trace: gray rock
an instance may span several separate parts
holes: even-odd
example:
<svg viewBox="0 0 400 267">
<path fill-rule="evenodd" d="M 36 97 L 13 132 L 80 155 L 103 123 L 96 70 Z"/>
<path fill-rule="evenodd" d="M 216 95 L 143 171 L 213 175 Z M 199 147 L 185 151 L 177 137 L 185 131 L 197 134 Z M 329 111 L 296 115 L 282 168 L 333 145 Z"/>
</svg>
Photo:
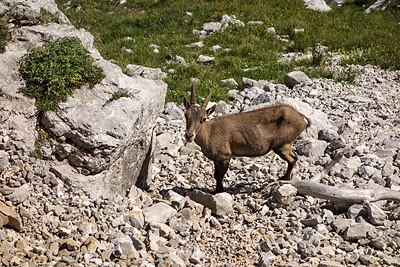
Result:
<svg viewBox="0 0 400 267">
<path fill-rule="evenodd" d="M 0 150 L 0 173 L 7 169 L 9 166 L 9 157 L 8 153 L 2 150 Z"/>
<path fill-rule="evenodd" d="M 17 188 L 16 188 L 14 192 L 6 196 L 6 199 L 12 201 L 14 205 L 20 204 L 21 203 L 25 201 L 30 195 L 30 191 L 31 189 L 29 184 L 25 184 L 21 186 Z"/>
<path fill-rule="evenodd" d="M 163 133 L 161 134 L 156 136 L 156 146 L 162 149 L 166 147 L 170 144 L 171 144 L 171 140 L 172 138 L 169 133 Z"/>
<path fill-rule="evenodd" d="M 166 115 L 167 118 L 171 120 L 184 120 L 184 112 L 179 108 L 178 108 L 174 102 L 170 102 L 166 104 L 163 114 Z"/>
<path fill-rule="evenodd" d="M 273 35 L 277 34 L 276 33 L 276 31 L 274 27 L 269 27 L 268 29 L 267 27 L 267 32 Z"/>
<path fill-rule="evenodd" d="M 300 221 L 304 226 L 308 227 L 308 226 L 312 227 L 317 225 L 321 223 L 322 223 L 322 219 L 319 217 L 315 217 L 311 218 L 303 219 Z"/>
<path fill-rule="evenodd" d="M 342 6 L 344 3 L 348 1 L 349 0 L 325 0 L 326 4 L 330 6 Z"/>
<path fill-rule="evenodd" d="M 343 266 L 340 262 L 328 260 L 329 261 L 326 260 L 322 261 L 318 264 L 318 267 L 341 267 Z"/>
<path fill-rule="evenodd" d="M 221 49 L 222 47 L 219 45 L 215 45 L 211 47 L 210 50 L 215 52 Z"/>
<path fill-rule="evenodd" d="M 329 143 L 328 148 L 331 151 L 342 148 L 345 148 L 346 146 L 346 142 L 342 136 L 338 136 L 335 138 Z"/>
<path fill-rule="evenodd" d="M 178 63 L 181 64 L 186 64 L 185 59 L 183 57 L 176 55 L 172 58 L 173 61 Z"/>
<path fill-rule="evenodd" d="M 56 146 L 55 153 L 56 155 L 59 160 L 62 160 L 66 158 L 74 152 L 76 151 L 76 148 L 73 146 L 69 144 L 59 144 Z"/>
<path fill-rule="evenodd" d="M 181 195 L 177 193 L 172 190 L 170 190 L 165 194 L 165 198 L 172 203 L 172 206 L 178 210 L 180 210 L 183 208 L 187 198 L 186 198 Z"/>
<path fill-rule="evenodd" d="M 200 264 L 202 261 L 203 254 L 199 247 L 189 247 L 186 251 L 186 253 L 190 262 L 190 263 L 195 264 Z"/>
<path fill-rule="evenodd" d="M 354 204 L 350 206 L 346 214 L 349 219 L 354 219 L 358 217 L 359 216 L 363 216 L 367 217 L 368 214 L 367 213 L 366 209 L 364 209 L 364 206 L 360 204 Z"/>
<path fill-rule="evenodd" d="M 299 84 L 306 82 L 310 82 L 311 81 L 310 79 L 304 72 L 300 71 L 292 71 L 294 72 L 287 73 L 284 78 L 284 81 L 285 85 L 291 89 L 296 85 Z"/>
<path fill-rule="evenodd" d="M 383 263 L 388 265 L 389 266 L 400 266 L 400 257 L 396 256 L 398 257 L 392 256 L 388 256 L 383 258 Z"/>
<path fill-rule="evenodd" d="M 224 27 L 231 26 L 244 26 L 244 23 L 237 19 L 235 15 L 227 16 L 229 15 L 223 15 L 220 21 L 220 22 Z"/>
<path fill-rule="evenodd" d="M 26 25 L 34 25 L 38 23 L 41 17 L 40 8 L 41 7 L 37 6 L 31 5 L 23 1 L 13 1 L 7 0 L 2 2 L 0 5 L 0 15 L 5 21 L 12 22 L 15 24 Z"/>
<path fill-rule="evenodd" d="M 221 100 L 221 101 L 218 102 L 215 109 L 215 114 L 220 114 L 224 115 L 229 113 L 230 111 L 230 106 L 225 102 Z"/>
<path fill-rule="evenodd" d="M 289 206 L 292 204 L 297 193 L 297 189 L 293 186 L 289 184 L 285 184 L 281 186 L 274 192 L 274 195 L 273 195 L 276 201 L 279 205 L 288 206 Z"/>
<path fill-rule="evenodd" d="M 188 45 L 185 46 L 190 48 L 194 47 L 200 47 L 198 48 L 204 47 L 204 45 L 203 41 L 199 41 L 199 42 L 192 43 Z"/>
<path fill-rule="evenodd" d="M 238 85 L 238 83 L 232 78 L 229 79 L 221 80 L 222 83 L 227 84 L 231 86 L 237 87 Z"/>
<path fill-rule="evenodd" d="M 253 25 L 251 26 L 258 25 L 262 25 L 265 23 L 262 21 L 249 21 L 248 20 L 247 25 Z"/>
<path fill-rule="evenodd" d="M 328 144 L 324 141 L 318 140 L 308 137 L 304 138 L 304 139 L 297 141 L 295 145 L 297 153 L 300 155 L 303 155 L 309 157 L 319 157 L 324 155 Z"/>
<path fill-rule="evenodd" d="M 266 252 L 260 252 L 259 255 L 260 255 L 259 260 L 258 266 L 261 267 L 265 267 L 272 266 L 276 258 L 276 256 L 270 251 Z"/>
<path fill-rule="evenodd" d="M 258 81 L 244 77 L 242 79 L 242 83 L 244 88 L 250 88 L 256 86 L 257 88 L 258 84 L 259 86 Z"/>
<path fill-rule="evenodd" d="M 341 172 L 341 174 L 344 178 L 351 179 L 353 176 L 358 170 L 361 164 L 361 159 L 358 157 L 352 157 L 350 158 L 343 158 L 340 162 L 343 166 Z"/>
<path fill-rule="evenodd" d="M 367 9 L 363 12 L 367 14 L 371 12 L 371 11 L 378 10 L 385 10 L 388 5 L 393 2 L 396 2 L 396 0 L 377 0 L 376 2 L 367 8 Z"/>
<path fill-rule="evenodd" d="M 375 225 L 383 225 L 385 220 L 387 219 L 387 217 L 386 213 L 375 204 L 373 203 L 367 203 L 367 205 L 368 217 L 371 223 Z"/>
<path fill-rule="evenodd" d="M 208 208 L 215 214 L 221 216 L 234 213 L 233 212 L 232 203 L 233 201 L 231 196 L 227 193 L 220 193 L 213 195 L 204 192 L 196 189 L 190 194 L 190 198 L 194 201 L 203 205 Z"/>
<path fill-rule="evenodd" d="M 337 219 L 339 220 L 335 220 L 332 222 L 332 226 L 337 233 L 342 234 L 352 223 L 353 225 L 355 221 L 352 219 Z"/>
<path fill-rule="evenodd" d="M 160 68 L 153 68 L 145 67 L 137 65 L 128 64 L 126 67 L 126 71 L 127 75 L 132 76 L 140 76 L 146 79 L 157 80 L 161 80 L 167 76 L 167 74 L 163 72 L 162 72 Z"/>
<path fill-rule="evenodd" d="M 137 208 L 135 210 L 135 208 L 130 210 L 125 214 L 123 216 L 124 221 L 128 223 L 132 226 L 140 230 L 144 227 L 144 218 L 143 211 Z"/>
<path fill-rule="evenodd" d="M 55 16 L 60 22 L 61 23 L 66 24 L 70 24 L 70 22 L 68 18 L 58 9 L 57 4 L 54 0 L 38 0 L 33 2 L 32 1 L 31 5 L 33 8 L 44 9 Z"/>
<path fill-rule="evenodd" d="M 365 177 L 369 178 L 373 176 L 378 170 L 375 168 L 371 166 L 370 166 L 363 165 L 358 168 L 358 173 L 361 177 Z"/>
<path fill-rule="evenodd" d="M 230 90 L 227 95 L 229 99 L 229 100 L 234 101 L 241 102 L 239 103 L 243 102 L 244 98 L 244 97 L 237 93 L 240 91 L 236 90 Z"/>
<path fill-rule="evenodd" d="M 209 63 L 214 61 L 215 59 L 215 57 L 205 56 L 204 55 L 200 55 L 197 60 L 198 62 L 203 63 Z"/>
<path fill-rule="evenodd" d="M 164 223 L 171 217 L 177 213 L 177 211 L 173 208 L 167 204 L 162 202 L 160 202 L 148 207 L 143 209 L 144 219 L 146 224 L 149 223 Z"/>
<path fill-rule="evenodd" d="M 242 96 L 251 100 L 256 99 L 260 95 L 264 93 L 264 90 L 263 90 L 256 86 L 254 86 L 250 88 L 247 88 L 243 91 L 241 93 Z"/>
<path fill-rule="evenodd" d="M 372 225 L 365 223 L 355 223 L 357 224 L 350 225 L 346 230 L 344 233 L 343 238 L 346 240 L 356 240 L 364 238 L 366 238 L 368 233 L 371 232 L 375 231 L 375 229 Z"/>
<path fill-rule="evenodd" d="M 337 138 L 339 136 L 338 133 L 331 128 L 326 128 L 328 129 L 321 129 L 318 133 L 318 139 L 321 140 L 328 142 L 330 142 Z"/>
<path fill-rule="evenodd" d="M 209 33 L 212 33 L 217 32 L 221 30 L 222 24 L 219 22 L 211 22 L 203 24 L 202 29 L 203 30 Z"/>
<path fill-rule="evenodd" d="M 201 31 L 194 29 L 192 31 L 193 35 L 203 37 L 207 35 L 207 32 L 204 30 L 199 30 Z"/>
<path fill-rule="evenodd" d="M 306 8 L 309 9 L 316 11 L 323 12 L 327 12 L 331 10 L 331 9 L 326 3 L 324 0 L 304 0 Z"/>
</svg>

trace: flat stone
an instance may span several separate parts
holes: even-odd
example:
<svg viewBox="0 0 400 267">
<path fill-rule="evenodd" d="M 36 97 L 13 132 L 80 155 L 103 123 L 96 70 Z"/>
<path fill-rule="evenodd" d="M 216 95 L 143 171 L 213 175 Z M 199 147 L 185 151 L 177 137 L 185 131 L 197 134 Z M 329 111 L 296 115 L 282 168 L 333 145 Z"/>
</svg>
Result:
<svg viewBox="0 0 400 267">
<path fill-rule="evenodd" d="M 0 188 L 0 194 L 4 195 L 8 195 L 13 193 L 13 192 L 16 190 L 7 186 L 4 186 Z"/>
<path fill-rule="evenodd" d="M 234 213 L 233 212 L 232 203 L 233 201 L 231 196 L 227 193 L 220 193 L 213 195 L 196 189 L 190 194 L 190 198 L 194 201 L 203 205 L 211 210 L 211 212 L 217 215 L 221 216 Z"/>
<path fill-rule="evenodd" d="M 368 217 L 371 223 L 375 225 L 383 225 L 385 220 L 387 219 L 387 217 L 386 213 L 375 204 L 373 203 L 367 203 L 367 205 Z"/>
<path fill-rule="evenodd" d="M 364 238 L 366 238 L 368 233 L 371 231 L 374 231 L 375 229 L 372 225 L 365 223 L 355 223 L 357 224 L 350 225 L 344 233 L 343 238 L 346 240 L 358 240 Z"/>
<path fill-rule="evenodd" d="M 21 203 L 27 199 L 30 195 L 30 188 L 29 184 L 25 184 L 20 187 L 15 189 L 15 191 L 11 194 L 6 196 L 6 200 L 7 199 L 11 201 L 15 204 L 17 204 Z"/>
<path fill-rule="evenodd" d="M 295 85 L 305 82 L 307 82 L 311 81 L 310 79 L 304 72 L 300 71 L 294 71 L 285 75 L 284 80 L 285 85 L 290 88 L 292 89 Z"/>
<path fill-rule="evenodd" d="M 171 217 L 177 213 L 177 211 L 169 205 L 163 202 L 160 202 L 144 209 L 143 211 L 144 219 L 145 223 L 164 223 Z"/>
<path fill-rule="evenodd" d="M 206 63 L 213 62 L 215 59 L 215 57 L 206 56 L 202 55 L 200 55 L 197 60 L 198 62 L 202 63 Z"/>
<path fill-rule="evenodd" d="M 321 261 L 318 265 L 318 267 L 340 267 L 344 266 L 339 262 L 328 260 L 330 261 L 328 261 L 324 260 L 326 261 Z"/>
<path fill-rule="evenodd" d="M 216 32 L 220 31 L 221 27 L 222 26 L 220 22 L 211 22 L 203 24 L 202 29 L 203 30 L 207 32 Z"/>
<path fill-rule="evenodd" d="M 267 252 L 260 252 L 259 255 L 259 261 L 258 266 L 261 267 L 266 267 L 273 266 L 274 260 L 275 262 L 276 256 L 271 252 L 273 251 L 269 251 Z"/>
</svg>

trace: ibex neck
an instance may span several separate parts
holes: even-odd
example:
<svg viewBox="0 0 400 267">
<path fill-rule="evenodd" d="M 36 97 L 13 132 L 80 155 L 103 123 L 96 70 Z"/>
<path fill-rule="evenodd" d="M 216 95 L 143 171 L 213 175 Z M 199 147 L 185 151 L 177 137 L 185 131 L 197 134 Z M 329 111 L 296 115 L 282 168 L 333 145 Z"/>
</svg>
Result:
<svg viewBox="0 0 400 267">
<path fill-rule="evenodd" d="M 205 122 L 202 126 L 201 128 L 197 134 L 194 141 L 195 141 L 196 144 L 203 148 L 208 142 L 209 138 L 208 131 L 207 132 L 208 127 L 207 127 L 208 122 Z"/>
</svg>

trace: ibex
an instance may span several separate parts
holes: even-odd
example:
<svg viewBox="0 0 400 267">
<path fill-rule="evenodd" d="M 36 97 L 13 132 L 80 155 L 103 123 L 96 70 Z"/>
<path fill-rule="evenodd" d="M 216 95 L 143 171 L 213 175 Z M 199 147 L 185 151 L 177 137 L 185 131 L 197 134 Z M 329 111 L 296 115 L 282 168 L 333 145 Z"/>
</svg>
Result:
<svg viewBox="0 0 400 267">
<path fill-rule="evenodd" d="M 271 150 L 277 154 L 288 163 L 287 171 L 281 179 L 290 180 L 292 176 L 293 169 L 298 157 L 292 150 L 292 146 L 302 132 L 310 126 L 310 121 L 302 114 L 289 105 L 279 102 L 272 105 L 255 110 L 246 112 L 219 116 L 207 121 L 209 115 L 214 112 L 216 106 L 206 109 L 213 92 L 213 88 L 201 106 L 197 107 L 195 103 L 195 90 L 193 85 L 192 87 L 190 104 L 184 96 L 183 103 L 185 107 L 186 128 L 185 137 L 188 142 L 193 141 L 201 147 L 202 151 L 206 157 L 214 161 L 215 169 L 214 176 L 216 180 L 216 193 L 224 192 L 223 182 L 223 178 L 228 169 L 231 157 L 238 157 L 242 156 L 253 157 L 265 155 Z"/>
</svg>

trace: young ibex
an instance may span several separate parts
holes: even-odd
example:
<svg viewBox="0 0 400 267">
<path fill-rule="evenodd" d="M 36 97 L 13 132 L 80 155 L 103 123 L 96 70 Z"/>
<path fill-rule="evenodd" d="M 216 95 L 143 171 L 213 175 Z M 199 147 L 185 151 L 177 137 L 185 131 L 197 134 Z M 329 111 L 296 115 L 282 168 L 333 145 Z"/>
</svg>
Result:
<svg viewBox="0 0 400 267">
<path fill-rule="evenodd" d="M 206 121 L 208 117 L 215 109 L 215 105 L 208 109 L 206 109 L 212 95 L 213 89 L 200 107 L 196 107 L 194 85 L 192 87 L 190 104 L 184 96 L 183 103 L 185 107 L 186 129 L 185 137 L 188 142 L 195 141 L 201 148 L 205 156 L 214 161 L 215 167 L 214 176 L 216 180 L 216 192 L 223 192 L 223 178 L 228 169 L 229 163 L 231 158 L 241 156 L 253 157 L 265 155 L 272 150 L 288 163 L 287 171 L 281 179 L 291 180 L 293 168 L 297 159 L 297 155 L 292 150 L 292 145 L 306 128 L 310 125 L 310 121 L 302 114 L 289 105 L 279 102 L 272 105 L 255 110 L 246 112 L 227 115 L 216 117 L 209 121 Z"/>
</svg>

